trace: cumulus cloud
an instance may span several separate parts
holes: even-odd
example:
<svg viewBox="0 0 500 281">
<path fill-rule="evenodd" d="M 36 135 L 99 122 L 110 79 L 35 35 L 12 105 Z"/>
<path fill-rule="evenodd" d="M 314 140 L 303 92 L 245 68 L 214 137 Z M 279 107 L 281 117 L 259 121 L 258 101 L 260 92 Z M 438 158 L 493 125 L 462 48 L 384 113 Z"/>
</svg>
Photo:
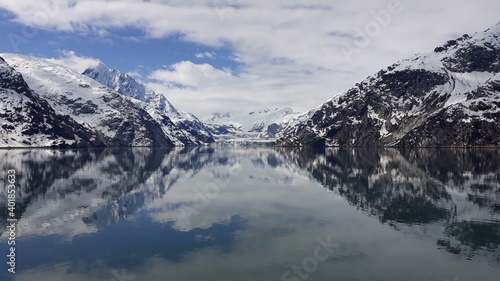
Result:
<svg viewBox="0 0 500 281">
<path fill-rule="evenodd" d="M 211 113 L 221 111 L 228 112 L 249 112 L 258 109 L 280 106 L 292 105 L 295 109 L 300 108 L 301 103 L 307 103 L 303 110 L 316 106 L 324 101 L 324 97 L 317 97 L 316 93 L 324 91 L 325 84 L 332 76 L 341 77 L 348 77 L 350 73 L 333 72 L 325 70 L 317 73 L 287 72 L 287 65 L 282 65 L 275 67 L 276 73 L 262 68 L 259 75 L 247 72 L 235 74 L 228 69 L 218 69 L 209 64 L 198 64 L 188 61 L 184 61 L 170 66 L 166 69 L 156 70 L 150 74 L 148 86 L 166 95 L 169 100 L 177 107 L 191 111 L 203 119 L 210 117 Z"/>
<path fill-rule="evenodd" d="M 193 97 L 200 98 L 202 94 L 222 101 L 247 99 L 251 106 L 258 104 L 290 105 L 297 110 L 306 110 L 328 99 L 337 92 L 344 91 L 367 76 L 400 59 L 421 52 L 428 52 L 448 40 L 463 34 L 483 30 L 498 22 L 498 15 L 494 12 L 500 8 L 500 2 L 493 0 L 466 1 L 462 0 L 424 1 L 400 0 L 349 1 L 299 0 L 181 0 L 119 1 L 89 0 L 27 0 L 23 1 L 1 1 L 0 7 L 12 13 L 14 21 L 27 25 L 57 31 L 93 33 L 98 37 L 104 37 L 116 28 L 131 27 L 142 31 L 147 38 L 164 38 L 174 34 L 182 40 L 215 48 L 223 47 L 232 50 L 231 57 L 241 65 L 238 77 L 228 71 L 181 61 L 171 69 L 161 70 L 154 74 L 151 84 L 171 92 L 172 98 L 179 101 L 194 113 L 201 113 L 206 110 L 192 101 Z M 194 56 L 200 58 L 216 57 L 212 52 L 200 52 Z M 169 81 L 185 85 L 185 89 L 169 86 Z"/>
<path fill-rule="evenodd" d="M 189 61 L 182 61 L 171 66 L 170 69 L 163 69 L 154 71 L 150 76 L 150 79 L 162 81 L 195 89 L 201 86 L 208 87 L 222 83 L 229 83 L 234 77 L 229 69 L 218 70 L 209 64 L 195 64 Z"/>
</svg>

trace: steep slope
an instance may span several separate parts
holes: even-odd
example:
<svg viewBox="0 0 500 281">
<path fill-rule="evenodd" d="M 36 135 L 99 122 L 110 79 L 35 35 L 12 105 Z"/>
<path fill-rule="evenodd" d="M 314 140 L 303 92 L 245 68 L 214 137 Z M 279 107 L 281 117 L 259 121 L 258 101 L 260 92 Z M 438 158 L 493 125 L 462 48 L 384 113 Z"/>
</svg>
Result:
<svg viewBox="0 0 500 281">
<path fill-rule="evenodd" d="M 288 107 L 283 108 L 265 109 L 240 114 L 236 114 L 217 112 L 213 113 L 205 122 L 214 135 L 222 136 L 253 137 L 273 138 L 282 128 L 282 124 L 286 122 L 296 115 L 292 109 Z"/>
<path fill-rule="evenodd" d="M 170 103 L 164 95 L 157 93 L 153 90 L 138 82 L 127 74 L 121 73 L 120 71 L 111 69 L 101 63 L 96 67 L 85 70 L 83 74 L 110 88 L 123 95 L 129 97 L 142 101 L 139 105 L 145 110 L 159 123 L 160 123 L 165 134 L 174 136 L 178 141 L 177 145 L 197 145 L 205 143 L 212 143 L 214 140 L 211 134 L 202 122 L 192 114 L 178 110 Z"/>
<path fill-rule="evenodd" d="M 373 76 L 366 79 L 345 93 L 338 95 L 317 108 L 302 115 L 302 119 L 288 125 L 278 140 L 276 145 L 287 146 L 355 146 L 384 145 L 409 146 L 481 146 L 500 145 L 500 23 L 482 33 L 478 33 L 472 37 L 465 35 L 456 40 L 450 40 L 443 46 L 436 48 L 433 53 L 415 56 L 392 65 Z"/>
<path fill-rule="evenodd" d="M 6 61 L 22 74 L 28 85 L 32 89 L 52 107 L 58 115 L 69 116 L 85 129 L 96 133 L 105 146 L 173 146 L 175 138 L 165 135 L 160 125 L 144 110 L 138 105 L 136 100 L 124 97 L 91 79 L 57 64 L 50 63 L 45 60 L 13 54 L 2 54 Z"/>
<path fill-rule="evenodd" d="M 56 146 L 60 147 L 71 146 L 76 147 L 99 146 L 103 146 L 104 144 L 97 134 L 91 128 L 85 128 L 69 116 L 57 114 L 50 104 L 36 94 L 29 87 L 20 73 L 6 63 L 3 58 L 0 58 L 0 147 Z"/>
</svg>

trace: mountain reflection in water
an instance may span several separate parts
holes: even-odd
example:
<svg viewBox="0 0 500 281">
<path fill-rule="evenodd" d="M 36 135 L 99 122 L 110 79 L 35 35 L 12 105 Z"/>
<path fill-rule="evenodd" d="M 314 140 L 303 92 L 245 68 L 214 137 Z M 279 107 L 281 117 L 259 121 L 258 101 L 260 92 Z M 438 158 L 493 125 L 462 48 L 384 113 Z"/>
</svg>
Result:
<svg viewBox="0 0 500 281">
<path fill-rule="evenodd" d="M 122 269 L 137 280 L 325 280 L 497 280 L 500 270 L 500 150 L 337 148 L 322 149 L 290 148 L 244 148 L 199 147 L 169 150 L 146 148 L 79 150 L 0 150 L 1 173 L 14 168 L 17 174 L 16 214 L 18 218 L 17 241 L 17 274 L 0 273 L 1 280 L 112 280 Z M 313 255 L 318 240 L 330 236 L 337 246 L 325 262 L 318 262 L 314 270 L 295 274 L 292 269 Z M 7 192 L 4 188 L 0 192 L 1 253 L 7 253 Z"/>
</svg>

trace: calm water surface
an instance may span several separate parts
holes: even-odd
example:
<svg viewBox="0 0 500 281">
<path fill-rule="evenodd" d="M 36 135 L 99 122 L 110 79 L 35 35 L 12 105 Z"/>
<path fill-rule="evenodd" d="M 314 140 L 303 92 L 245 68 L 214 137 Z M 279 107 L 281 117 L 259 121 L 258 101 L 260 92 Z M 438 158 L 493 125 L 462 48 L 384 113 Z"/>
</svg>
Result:
<svg viewBox="0 0 500 281">
<path fill-rule="evenodd" d="M 2 176 L 0 196 L 0 254 L 2 262 L 0 280 L 113 280 L 117 281 L 192 280 L 434 280 L 500 280 L 500 150 L 484 150 L 417 149 L 413 150 L 381 149 L 329 149 L 323 150 L 256 148 L 219 148 L 204 147 L 171 150 L 159 149 L 51 150 L 0 150 L 0 172 Z M 5 186 L 6 172 L 15 168 L 17 175 L 17 199 L 16 274 L 7 273 L 7 194 Z"/>
</svg>

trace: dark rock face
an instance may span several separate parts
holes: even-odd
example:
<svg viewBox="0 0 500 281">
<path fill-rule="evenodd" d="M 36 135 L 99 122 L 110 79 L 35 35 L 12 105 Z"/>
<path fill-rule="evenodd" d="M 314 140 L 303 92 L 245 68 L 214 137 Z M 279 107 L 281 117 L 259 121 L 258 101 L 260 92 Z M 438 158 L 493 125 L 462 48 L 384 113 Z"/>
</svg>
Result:
<svg viewBox="0 0 500 281">
<path fill-rule="evenodd" d="M 318 109 L 309 113 L 310 118 L 283 130 L 292 134 L 281 136 L 277 142 L 277 146 L 443 146 L 500 146 L 500 35 L 500 24 L 493 29 L 473 37 L 465 35 L 457 40 L 448 41 L 444 46 L 436 48 L 435 52 L 399 62 L 358 83 L 355 87 L 325 103 Z"/>
<path fill-rule="evenodd" d="M 469 44 L 464 46 L 457 50 L 454 57 L 448 57 L 443 60 L 450 70 L 456 72 L 468 72 L 479 71 L 496 72 L 500 72 L 500 49 L 494 47 L 490 44 L 486 44 L 486 46 L 480 46 Z"/>
<path fill-rule="evenodd" d="M 219 136 L 220 135 L 226 135 L 231 134 L 231 131 L 232 127 L 229 127 L 225 125 L 217 125 L 211 124 L 213 125 L 209 125 L 209 129 L 213 135 Z"/>
<path fill-rule="evenodd" d="M 185 134 L 179 135 L 179 140 L 186 145 L 198 145 L 203 143 L 207 144 L 216 142 L 212 135 L 209 129 L 199 120 L 195 119 L 196 120 L 186 120 L 176 123 L 174 127 L 178 130 L 184 131 L 188 133 L 188 137 Z"/>
<path fill-rule="evenodd" d="M 270 137 L 274 138 L 278 132 L 280 132 L 283 128 L 280 124 L 272 123 L 267 128 L 267 133 Z"/>
<path fill-rule="evenodd" d="M 381 79 L 376 82 L 373 90 L 378 89 L 384 94 L 390 97 L 397 98 L 411 99 L 414 98 L 421 98 L 428 92 L 437 86 L 445 84 L 448 80 L 449 77 L 443 74 L 431 72 L 421 69 L 411 70 L 397 71 L 389 73 L 383 71 L 379 74 Z M 373 91 L 368 93 L 372 95 L 374 100 L 378 94 Z M 388 100 L 383 96 L 379 98 Z"/>
<path fill-rule="evenodd" d="M 123 112 L 126 115 L 123 117 L 109 118 L 102 121 L 100 125 L 101 126 L 109 128 L 118 133 L 112 138 L 107 138 L 106 143 L 110 146 L 133 146 L 135 141 L 148 143 L 144 146 L 153 146 L 158 147 L 173 146 L 173 142 L 165 136 L 159 124 L 144 110 L 129 100 L 125 99 L 117 93 L 111 92 L 103 98 L 115 109 Z M 138 132 L 141 132 L 141 139 L 137 140 Z M 124 109 L 132 109 L 128 110 L 124 111 Z"/>
<path fill-rule="evenodd" d="M 69 99 L 65 96 L 59 96 L 61 103 L 64 103 L 68 105 L 72 110 L 72 114 L 78 115 L 81 114 L 96 114 L 97 112 L 98 106 L 91 101 L 90 100 L 83 102 L 80 98 L 76 99 Z"/>
</svg>

